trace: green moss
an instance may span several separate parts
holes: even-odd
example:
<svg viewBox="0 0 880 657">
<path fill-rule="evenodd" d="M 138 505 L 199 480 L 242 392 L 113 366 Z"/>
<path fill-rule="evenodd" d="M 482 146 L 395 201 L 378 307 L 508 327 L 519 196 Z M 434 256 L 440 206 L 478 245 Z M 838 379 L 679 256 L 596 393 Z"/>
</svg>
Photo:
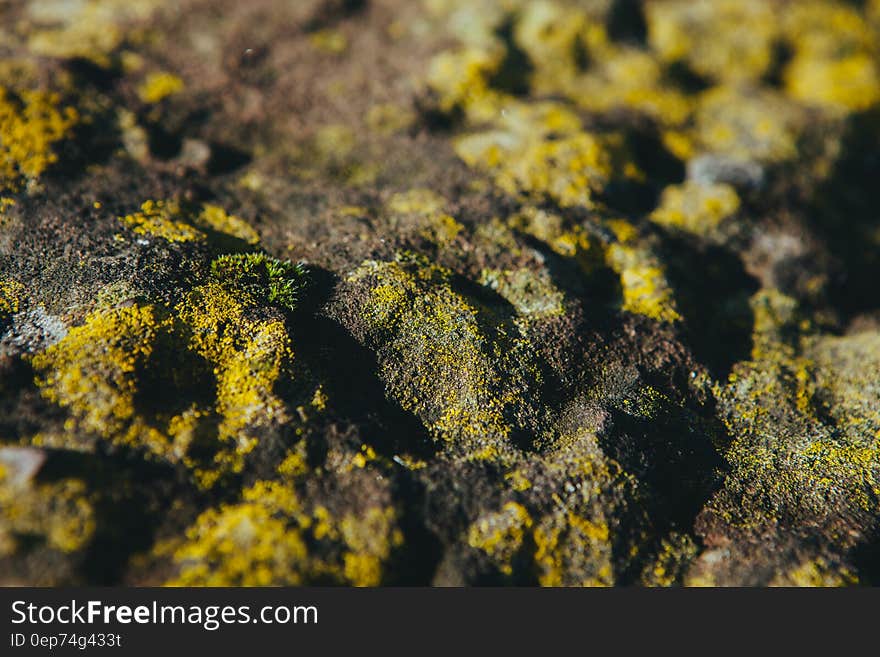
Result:
<svg viewBox="0 0 880 657">
<path fill-rule="evenodd" d="M 281 261 L 262 254 L 236 254 L 220 256 L 211 263 L 212 276 L 224 285 L 230 285 L 239 290 L 248 293 L 257 301 L 263 301 L 276 305 L 289 311 L 295 310 L 306 284 L 307 276 L 304 264 Z"/>
</svg>

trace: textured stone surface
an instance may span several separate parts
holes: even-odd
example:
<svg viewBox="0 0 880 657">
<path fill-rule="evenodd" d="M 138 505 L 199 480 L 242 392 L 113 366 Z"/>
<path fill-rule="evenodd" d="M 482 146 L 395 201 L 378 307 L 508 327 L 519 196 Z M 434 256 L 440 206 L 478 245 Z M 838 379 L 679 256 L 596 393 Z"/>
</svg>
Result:
<svg viewBox="0 0 880 657">
<path fill-rule="evenodd" d="M 13 1 L 0 7 L 0 584 L 195 584 L 836 585 L 880 583 L 880 226 L 876 215 L 880 136 L 880 3 L 817 1 L 549 0 Z"/>
</svg>

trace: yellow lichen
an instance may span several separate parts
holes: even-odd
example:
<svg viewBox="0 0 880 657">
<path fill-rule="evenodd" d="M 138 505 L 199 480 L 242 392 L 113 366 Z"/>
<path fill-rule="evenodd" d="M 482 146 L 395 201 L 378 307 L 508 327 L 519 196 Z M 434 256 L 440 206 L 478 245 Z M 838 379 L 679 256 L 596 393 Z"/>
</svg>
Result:
<svg viewBox="0 0 880 657">
<path fill-rule="evenodd" d="M 681 318 L 676 308 L 672 290 L 668 283 L 661 263 L 650 251 L 638 245 L 635 229 L 628 223 L 623 220 L 611 220 L 609 225 L 618 237 L 618 241 L 609 245 L 605 252 L 605 258 L 609 267 L 619 274 L 623 295 L 623 310 L 642 315 L 658 321 L 667 322 L 675 322 Z"/>
<path fill-rule="evenodd" d="M 185 542 L 176 546 L 168 546 L 180 572 L 168 585 L 210 585 L 237 586 L 298 585 L 317 582 L 330 582 L 360 586 L 374 586 L 381 583 L 385 563 L 394 549 L 402 544 L 403 537 L 396 525 L 396 514 L 392 508 L 370 507 L 361 514 L 346 513 L 337 519 L 322 505 L 308 509 L 293 489 L 277 482 L 260 481 L 243 492 L 242 501 L 205 511 L 187 531 Z"/>
<path fill-rule="evenodd" d="M 228 214 L 223 208 L 212 204 L 204 204 L 201 212 L 198 216 L 197 221 L 201 225 L 210 229 L 242 240 L 251 245 L 259 244 L 260 239 L 259 235 L 249 223 L 237 216 Z"/>
<path fill-rule="evenodd" d="M 503 100 L 503 95 L 489 87 L 488 79 L 500 66 L 504 53 L 503 49 L 490 47 L 489 49 L 473 48 L 444 52 L 438 55 L 432 60 L 428 74 L 428 83 L 439 97 L 438 105 L 444 111 L 449 112 L 459 107 L 463 108 L 476 119 L 492 116 Z"/>
<path fill-rule="evenodd" d="M 150 73 L 138 88 L 138 94 L 141 100 L 147 103 L 153 104 L 158 103 L 170 96 L 180 93 L 184 88 L 184 82 L 177 76 L 168 72 L 163 71 Z"/>
<path fill-rule="evenodd" d="M 491 172 L 498 186 L 514 195 L 524 193 L 553 199 L 563 206 L 579 205 L 592 208 L 595 193 L 602 190 L 612 175 L 612 160 L 607 145 L 599 138 L 582 130 L 577 116 L 551 102 L 525 107 L 512 106 L 504 112 L 497 129 L 467 135 L 456 140 L 455 145 L 456 152 L 468 165 Z"/>
<path fill-rule="evenodd" d="M 565 311 L 563 293 L 546 277 L 540 275 L 527 268 L 513 270 L 484 269 L 481 274 L 480 283 L 494 290 L 513 304 L 517 311 L 524 316 L 536 318 L 544 318 L 563 315 Z"/>
<path fill-rule="evenodd" d="M 205 234 L 184 220 L 178 203 L 171 201 L 160 201 L 147 200 L 142 204 L 139 212 L 124 216 L 119 218 L 121 222 L 127 226 L 136 234 L 155 236 L 171 242 L 188 242 L 204 240 Z"/>
<path fill-rule="evenodd" d="M 824 558 L 819 558 L 813 561 L 806 561 L 785 572 L 779 574 L 770 582 L 770 586 L 799 587 L 837 587 L 857 585 L 859 583 L 858 578 L 850 569 L 841 566 L 833 567 Z"/>
<path fill-rule="evenodd" d="M 470 526 L 468 530 L 467 539 L 469 545 L 486 553 L 498 566 L 502 573 L 509 575 L 512 573 L 512 561 L 521 548 L 526 534 L 532 525 L 532 520 L 527 510 L 520 504 L 513 502 L 507 502 L 499 512 L 484 516 Z"/>
<path fill-rule="evenodd" d="M 367 261 L 348 279 L 351 284 L 365 283 L 368 296 L 362 311 L 376 346 L 383 353 L 381 372 L 390 390 L 402 407 L 419 415 L 432 434 L 458 453 L 479 459 L 493 458 L 510 451 L 506 439 L 512 430 L 505 418 L 505 410 L 522 403 L 521 392 L 541 378 L 532 361 L 526 341 L 512 335 L 512 341 L 503 347 L 504 334 L 493 335 L 497 343 L 484 333 L 479 322 L 479 308 L 452 288 L 450 271 L 414 254 L 402 253 L 392 262 Z M 486 355 L 487 349 L 497 356 L 498 369 Z"/>
<path fill-rule="evenodd" d="M 717 86 L 701 94 L 695 116 L 694 139 L 702 150 L 748 160 L 756 159 L 760 161 L 777 162 L 795 157 L 797 153 L 796 143 L 801 129 L 806 120 L 801 109 L 782 95 L 769 89 L 744 86 Z"/>
<path fill-rule="evenodd" d="M 148 18 L 158 4 L 158 0 L 84 0 L 65 5 L 62 12 L 56 3 L 32 3 L 28 9 L 28 14 L 34 25 L 28 36 L 28 48 L 37 55 L 68 59 L 80 57 L 91 60 L 100 66 L 108 67 L 111 63 L 110 54 L 122 43 L 131 24 Z"/>
<path fill-rule="evenodd" d="M 186 542 L 174 551 L 173 557 L 180 569 L 178 576 L 167 583 L 172 586 L 243 586 L 298 585 L 303 583 L 308 569 L 308 553 L 302 526 L 308 522 L 300 518 L 301 510 L 299 501 L 291 490 L 266 482 L 260 482 L 245 492 L 241 503 L 208 510 L 202 514 L 186 532 Z"/>
<path fill-rule="evenodd" d="M 585 229 L 580 225 L 571 225 L 559 215 L 533 206 L 527 206 L 507 220 L 511 228 L 529 235 L 545 243 L 556 253 L 562 256 L 575 259 L 587 275 L 598 267 L 604 258 L 598 245 L 593 245 Z"/>
<path fill-rule="evenodd" d="M 64 340 L 32 358 L 38 383 L 45 398 L 71 410 L 70 426 L 120 445 L 142 448 L 161 458 L 191 466 L 200 484 L 210 486 L 225 473 L 241 471 L 245 457 L 254 447 L 261 427 L 287 421 L 286 409 L 274 392 L 275 382 L 293 357 L 283 321 L 251 319 L 246 316 L 247 292 L 228 290 L 217 282 L 194 288 L 172 313 L 150 305 L 97 311 L 88 317 L 84 325 L 72 328 Z M 197 401 L 182 409 L 142 407 L 144 373 L 156 368 L 169 368 L 170 385 L 189 385 L 183 380 L 174 381 L 178 359 L 191 369 L 184 377 L 192 377 L 199 368 L 213 370 L 214 400 L 211 405 Z M 189 448 L 197 443 L 197 456 Z"/>
<path fill-rule="evenodd" d="M 68 106 L 60 106 L 60 99 L 56 94 L 34 90 L 24 90 L 17 94 L 0 86 L 0 189 L 14 187 L 24 178 L 28 180 L 36 179 L 58 159 L 53 147 L 59 142 L 70 135 L 71 129 L 77 124 L 79 117 L 75 109 Z"/>
<path fill-rule="evenodd" d="M 444 210 L 448 202 L 433 191 L 425 189 L 413 189 L 403 193 L 395 194 L 389 201 L 387 205 L 388 210 L 394 215 L 392 222 L 395 227 L 402 227 L 408 222 L 413 223 L 421 236 L 441 246 L 449 245 L 463 229 L 462 225 L 451 216 L 446 214 Z"/>
<path fill-rule="evenodd" d="M 772 5 L 761 0 L 715 0 L 711 2 L 692 2 L 688 0 L 675 0 L 671 2 L 646 2 L 649 43 L 662 59 L 669 62 L 684 61 L 697 73 L 714 79 L 759 80 L 773 62 L 773 50 L 777 37 L 777 22 Z"/>
<path fill-rule="evenodd" d="M 693 103 L 682 93 L 663 84 L 663 70 L 659 62 L 644 50 L 632 48 L 607 49 L 596 64 L 587 72 L 568 83 L 565 93 L 579 106 L 592 112 L 603 113 L 623 109 L 635 111 L 650 117 L 664 125 L 676 126 L 684 123 L 690 114 Z"/>
<path fill-rule="evenodd" d="M 820 105 L 833 112 L 861 111 L 877 103 L 880 98 L 880 76 L 876 63 L 876 35 L 856 8 L 840 3 L 811 1 L 794 3 L 790 11 L 786 11 L 782 25 L 793 51 L 793 56 L 784 73 L 787 91 L 796 99 L 812 104 Z"/>
<path fill-rule="evenodd" d="M 873 57 L 862 53 L 858 53 L 839 59 L 821 59 L 806 55 L 796 57 L 785 72 L 786 88 L 793 97 L 804 102 L 824 106 L 832 110 L 859 111 L 867 109 L 880 101 L 880 75 Z"/>
<path fill-rule="evenodd" d="M 740 200 L 734 188 L 725 184 L 715 184 L 705 185 L 689 182 L 683 184 L 667 187 L 662 194 L 660 205 L 650 216 L 651 220 L 660 225 L 704 236 L 709 234 L 727 219 L 739 210 Z"/>
<path fill-rule="evenodd" d="M 368 111 L 366 119 L 369 129 L 383 135 L 393 134 L 404 130 L 412 125 L 416 119 L 416 115 L 412 110 L 404 107 L 386 103 L 375 105 Z"/>
<path fill-rule="evenodd" d="M 404 214 L 417 214 L 430 215 L 442 213 L 448 201 L 432 190 L 420 188 L 421 189 L 413 189 L 403 193 L 399 193 L 392 196 L 387 205 L 388 209 L 392 212 Z"/>
<path fill-rule="evenodd" d="M 84 483 L 77 479 L 64 479 L 49 483 L 18 482 L 8 475 L 6 466 L 0 463 L 0 557 L 14 553 L 17 548 L 17 537 L 42 536 L 50 548 L 64 552 L 75 552 L 87 546 L 95 531 L 95 521 L 93 505 Z"/>
<path fill-rule="evenodd" d="M 16 281 L 9 279 L 0 279 L 0 320 L 6 315 L 13 314 L 19 311 L 23 292 L 25 287 Z"/>
<path fill-rule="evenodd" d="M 192 331 L 188 347 L 212 363 L 216 380 L 216 410 L 222 418 L 217 430 L 217 439 L 225 448 L 216 455 L 214 461 L 219 470 L 240 471 L 244 458 L 256 445 L 257 439 L 253 432 L 258 427 L 286 421 L 287 416 L 283 402 L 273 392 L 283 366 L 288 365 L 293 356 L 286 328 L 281 320 L 257 321 L 246 318 L 240 296 L 213 282 L 194 289 L 177 308 L 180 317 Z M 209 484 L 216 475 L 211 468 L 200 473 L 204 481 Z"/>
<path fill-rule="evenodd" d="M 606 522 L 591 520 L 572 513 L 554 513 L 543 519 L 534 532 L 535 553 L 534 560 L 539 572 L 539 583 L 543 586 L 610 586 L 614 584 L 611 556 L 610 532 Z"/>
<path fill-rule="evenodd" d="M 653 562 L 646 566 L 642 574 L 642 583 L 648 586 L 667 587 L 683 584 L 686 570 L 690 563 L 696 558 L 698 551 L 697 545 L 690 536 L 675 533 L 661 541 L 660 549 Z"/>
<path fill-rule="evenodd" d="M 324 29 L 311 34 L 309 38 L 310 43 L 317 49 L 330 54 L 337 55 L 344 53 L 348 47 L 348 40 L 344 34 L 338 30 Z"/>
</svg>

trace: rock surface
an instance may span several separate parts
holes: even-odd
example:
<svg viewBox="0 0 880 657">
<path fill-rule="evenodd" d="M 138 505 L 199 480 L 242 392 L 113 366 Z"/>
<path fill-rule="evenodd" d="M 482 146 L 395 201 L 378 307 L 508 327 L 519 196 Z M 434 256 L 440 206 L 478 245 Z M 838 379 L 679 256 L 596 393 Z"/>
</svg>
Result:
<svg viewBox="0 0 880 657">
<path fill-rule="evenodd" d="M 880 190 L 880 3 L 821 0 L 316 0 L 282 1 L 14 0 L 0 6 L 0 584 L 689 585 L 880 585 Z"/>
</svg>

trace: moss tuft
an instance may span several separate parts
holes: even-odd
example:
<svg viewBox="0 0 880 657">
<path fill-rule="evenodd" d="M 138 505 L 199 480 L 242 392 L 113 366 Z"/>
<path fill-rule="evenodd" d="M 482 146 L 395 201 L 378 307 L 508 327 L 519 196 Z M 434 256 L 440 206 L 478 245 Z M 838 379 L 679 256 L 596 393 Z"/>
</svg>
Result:
<svg viewBox="0 0 880 657">
<path fill-rule="evenodd" d="M 217 258 L 211 263 L 211 271 L 214 278 L 224 285 L 230 285 L 243 292 L 251 295 L 254 300 L 262 300 L 290 311 L 295 310 L 307 282 L 307 271 L 303 264 L 280 260 L 258 253 L 224 255 Z"/>
</svg>

